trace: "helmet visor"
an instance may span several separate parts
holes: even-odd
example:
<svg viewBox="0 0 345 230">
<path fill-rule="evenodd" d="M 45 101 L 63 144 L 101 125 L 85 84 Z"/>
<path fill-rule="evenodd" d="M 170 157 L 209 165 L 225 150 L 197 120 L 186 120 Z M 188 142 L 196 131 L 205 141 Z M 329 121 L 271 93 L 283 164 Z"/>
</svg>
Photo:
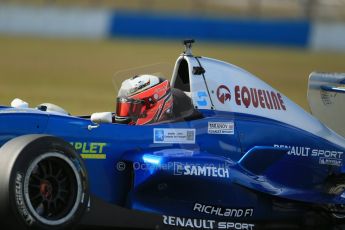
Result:
<svg viewBox="0 0 345 230">
<path fill-rule="evenodd" d="M 119 117 L 126 117 L 134 119 L 136 119 L 140 116 L 142 108 L 144 104 L 145 103 L 141 100 L 137 100 L 129 98 L 119 97 L 117 99 L 116 115 Z"/>
</svg>

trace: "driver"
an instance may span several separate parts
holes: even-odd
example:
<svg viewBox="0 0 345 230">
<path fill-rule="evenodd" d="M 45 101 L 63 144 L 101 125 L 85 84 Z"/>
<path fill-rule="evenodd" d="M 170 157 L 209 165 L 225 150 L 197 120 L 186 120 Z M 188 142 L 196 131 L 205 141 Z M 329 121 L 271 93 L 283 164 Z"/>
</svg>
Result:
<svg viewBox="0 0 345 230">
<path fill-rule="evenodd" d="M 173 98 L 171 92 L 169 81 L 158 77 L 157 76 L 145 74 L 146 75 L 139 75 L 129 79 L 125 80 L 122 84 L 118 94 L 117 101 L 116 115 L 115 118 L 116 122 L 125 124 L 140 125 L 155 123 L 171 119 L 172 117 Z"/>
</svg>

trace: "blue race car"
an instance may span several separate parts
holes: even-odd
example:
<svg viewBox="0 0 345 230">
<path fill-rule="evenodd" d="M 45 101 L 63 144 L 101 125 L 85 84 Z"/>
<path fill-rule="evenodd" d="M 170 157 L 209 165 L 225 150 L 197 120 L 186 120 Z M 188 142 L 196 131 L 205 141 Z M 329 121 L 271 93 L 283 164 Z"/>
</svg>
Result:
<svg viewBox="0 0 345 230">
<path fill-rule="evenodd" d="M 345 182 L 344 153 L 345 149 L 344 96 L 345 74 L 334 74 L 314 73 L 310 76 L 308 96 L 312 111 L 318 119 L 306 112 L 282 94 L 248 72 L 233 65 L 213 59 L 193 56 L 191 48 L 193 40 L 185 41 L 186 50 L 177 60 L 171 81 L 172 109 L 174 119 L 141 125 L 119 122 L 112 113 L 96 113 L 89 116 L 71 116 L 60 107 L 50 104 L 45 104 L 29 109 L 24 102 L 17 99 L 8 107 L 0 107 L 0 223 L 8 229 L 66 229 L 80 226 L 121 227 L 149 229 L 243 229 L 304 227 L 319 228 L 341 225 L 345 222 Z M 319 119 L 333 129 L 327 128 Z"/>
</svg>

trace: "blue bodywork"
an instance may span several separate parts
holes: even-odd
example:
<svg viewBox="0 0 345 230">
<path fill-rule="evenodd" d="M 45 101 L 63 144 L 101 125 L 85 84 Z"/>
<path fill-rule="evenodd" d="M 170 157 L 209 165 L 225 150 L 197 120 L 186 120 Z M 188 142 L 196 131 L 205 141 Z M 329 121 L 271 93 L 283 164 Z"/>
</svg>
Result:
<svg viewBox="0 0 345 230">
<path fill-rule="evenodd" d="M 270 119 L 246 114 L 208 110 L 199 110 L 203 118 L 187 121 L 138 126 L 118 124 L 100 124 L 98 128 L 88 129 L 88 125 L 94 125 L 90 119 L 49 113 L 33 109 L 16 109 L 9 107 L 2 107 L 0 111 L 0 145 L 15 137 L 27 134 L 45 134 L 60 137 L 72 144 L 85 160 L 92 195 L 108 203 L 131 209 L 154 213 L 162 215 L 182 216 L 191 218 L 234 219 L 250 222 L 272 220 L 287 220 L 303 216 L 307 207 L 331 204 L 345 204 L 345 199 L 340 195 L 330 195 L 324 191 L 324 186 L 330 175 L 339 175 L 343 173 L 344 149 L 318 136 L 298 128 Z M 154 143 L 154 131 L 158 129 L 195 129 L 195 143 Z M 210 215 L 204 211 L 195 211 L 195 203 L 216 207 L 242 210 L 249 213 L 238 216 Z M 234 133 L 230 135 L 213 135 L 208 133 L 209 122 L 234 122 Z M 200 171 L 194 175 L 190 170 L 190 166 L 196 166 Z M 333 163 L 321 164 L 322 160 L 334 159 Z M 103 154 L 102 158 L 97 158 L 97 154 Z"/>
</svg>

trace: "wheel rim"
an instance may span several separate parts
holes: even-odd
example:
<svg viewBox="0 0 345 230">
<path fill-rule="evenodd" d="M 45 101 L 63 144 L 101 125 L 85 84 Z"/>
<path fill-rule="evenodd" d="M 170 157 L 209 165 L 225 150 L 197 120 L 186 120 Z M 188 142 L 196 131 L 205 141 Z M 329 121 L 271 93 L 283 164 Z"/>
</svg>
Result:
<svg viewBox="0 0 345 230">
<path fill-rule="evenodd" d="M 81 180 L 77 168 L 71 159 L 58 152 L 54 152 L 50 153 L 46 153 L 36 158 L 30 165 L 26 174 L 24 182 L 24 193 L 25 201 L 32 215 L 40 222 L 47 225 L 60 225 L 68 221 L 73 217 L 77 210 L 82 198 Z"/>
<path fill-rule="evenodd" d="M 343 214 L 345 211 L 345 205 L 341 204 L 342 205 L 331 205 L 331 208 L 330 208 L 333 213 L 332 212 L 332 216 L 338 219 L 343 219 L 345 218 L 345 214 Z M 329 191 L 330 194 L 337 195 L 341 195 L 345 190 L 345 184 L 340 184 L 336 186 L 331 188 Z"/>
</svg>

